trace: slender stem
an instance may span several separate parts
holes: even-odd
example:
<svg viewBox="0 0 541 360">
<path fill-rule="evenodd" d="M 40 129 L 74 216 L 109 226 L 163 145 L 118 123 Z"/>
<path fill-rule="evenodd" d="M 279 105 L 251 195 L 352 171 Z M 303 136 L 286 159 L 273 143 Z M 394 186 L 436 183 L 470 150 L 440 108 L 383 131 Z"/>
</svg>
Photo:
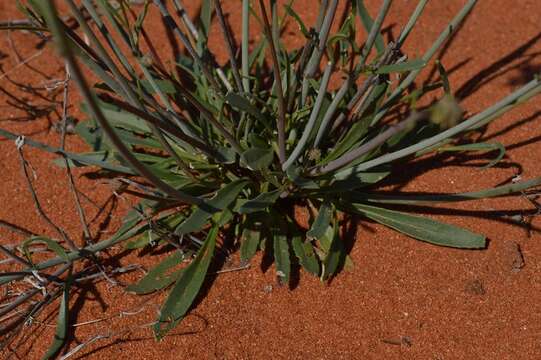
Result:
<svg viewBox="0 0 541 360">
<path fill-rule="evenodd" d="M 417 6 L 405 27 L 404 27 L 399 36 L 397 42 L 399 49 L 403 45 L 409 34 L 413 28 L 423 11 L 428 0 L 420 0 Z"/>
<path fill-rule="evenodd" d="M 242 80 L 245 93 L 249 93 L 250 89 L 249 68 L 249 20 L 250 0 L 243 0 L 242 9 L 242 44 L 241 48 L 242 66 Z"/>
<path fill-rule="evenodd" d="M 470 12 L 476 4 L 477 0 L 469 0 L 466 4 L 441 33 L 430 49 L 426 52 L 422 58 L 425 63 L 428 63 L 440 47 L 443 42 L 453 33 L 454 33 L 460 24 Z M 386 102 L 382 105 L 379 111 L 373 119 L 372 124 L 379 122 L 386 114 L 395 102 L 399 99 L 401 95 L 413 82 L 421 71 L 422 69 L 410 71 L 409 74 L 388 97 Z"/>
<path fill-rule="evenodd" d="M 70 190 L 73 195 L 80 222 L 82 227 L 86 243 L 92 240 L 92 235 L 88 226 L 85 214 L 81 204 L 77 189 L 76 188 L 75 183 L 69 162 L 66 156 L 64 156 L 64 163 L 68 179 Z M 61 142 L 60 149 L 65 150 L 66 129 L 68 120 L 67 110 L 68 106 L 70 73 L 67 64 L 66 66 L 66 77 L 64 81 L 62 113 L 62 125 Z"/>
<path fill-rule="evenodd" d="M 239 72 L 235 55 L 236 52 L 234 48 L 233 40 L 232 35 L 226 23 L 221 5 L 219 0 L 213 0 L 215 5 L 216 14 L 222 31 L 223 36 L 227 46 L 226 47 L 229 57 L 233 74 L 236 84 L 238 91 L 242 92 L 243 87 L 240 74 Z"/>
<path fill-rule="evenodd" d="M 374 74 L 368 77 L 350 100 L 346 108 L 346 112 L 342 113 L 337 117 L 332 126 L 331 131 L 334 131 L 344 124 L 344 122 L 349 121 L 352 117 L 356 115 L 354 108 L 359 109 L 358 104 L 362 99 L 364 95 L 377 80 L 380 75 Z M 387 65 L 393 61 L 395 52 L 394 53 L 395 46 L 391 41 L 387 46 L 383 54 L 376 64 L 375 67 L 377 68 L 383 65 Z"/>
<path fill-rule="evenodd" d="M 277 52 L 273 38 L 272 31 L 266 9 L 263 0 L 259 0 L 259 3 L 264 23 L 264 31 L 270 46 L 271 55 L 273 64 L 273 71 L 276 84 L 276 91 L 278 99 L 278 143 L 280 164 L 284 164 L 286 155 L 285 150 L 285 123 L 286 115 L 285 102 L 282 83 L 280 66 L 278 61 Z"/>
<path fill-rule="evenodd" d="M 19 263 L 29 268 L 32 267 L 32 264 L 31 264 L 26 260 L 20 257 L 11 251 L 6 247 L 0 244 L 0 252 L 4 253 L 6 256 Z"/>
<path fill-rule="evenodd" d="M 335 114 L 336 110 L 338 106 L 345 96 L 351 85 L 351 77 L 348 77 L 342 85 L 329 106 L 322 121 L 317 133 L 316 138 L 314 142 L 314 148 L 318 148 L 329 124 L 332 118 Z"/>
<path fill-rule="evenodd" d="M 314 75 L 319 67 L 327 42 L 330 30 L 335 17 L 338 4 L 338 0 L 332 0 L 326 13 L 320 30 L 318 31 L 319 39 L 318 45 L 313 52 L 305 71 L 302 85 L 301 98 L 301 107 L 303 107 L 306 102 L 309 86 L 309 81 Z"/>
<path fill-rule="evenodd" d="M 324 166 L 312 169 L 310 172 L 311 175 L 322 175 L 331 172 L 347 165 L 386 142 L 391 137 L 412 126 L 421 119 L 427 115 L 423 113 L 413 113 L 406 119 L 395 125 L 389 127 L 389 128 L 354 150 L 347 153 L 335 160 L 330 162 Z"/>
<path fill-rule="evenodd" d="M 118 151 L 135 170 L 161 190 L 173 197 L 183 202 L 194 205 L 200 205 L 204 204 L 203 200 L 177 190 L 164 182 L 150 171 L 139 161 L 126 146 L 106 119 L 98 105 L 85 80 L 62 30 L 62 26 L 57 16 L 54 3 L 55 1 L 44 3 L 45 15 L 57 43 L 59 52 L 66 60 L 70 68 L 70 71 L 75 82 L 78 85 L 81 95 L 88 105 L 90 113 L 100 124 L 100 125 Z"/>
<path fill-rule="evenodd" d="M 38 213 L 46 222 L 49 226 L 57 232 L 65 243 L 69 246 L 71 250 L 78 250 L 77 245 L 69 237 L 64 230 L 57 225 L 50 219 L 41 206 L 41 204 L 35 191 L 27 169 L 28 164 L 24 157 L 23 151 L 22 147 L 24 143 L 24 137 L 23 137 L 16 140 L 17 147 L 17 151 L 19 156 L 23 173 L 27 183 L 28 188 L 30 192 L 35 205 L 36 209 Z"/>
<path fill-rule="evenodd" d="M 324 98 L 327 93 L 327 89 L 330 77 L 333 67 L 333 63 L 328 63 L 325 69 L 323 77 L 319 89 L 317 98 L 306 126 L 299 141 L 289 157 L 282 167 L 282 170 L 287 170 L 298 158 L 301 154 L 305 147 L 307 142 L 311 135 L 316 123 Z"/>
<path fill-rule="evenodd" d="M 200 56 L 199 56 L 187 37 L 181 30 L 175 21 L 172 17 L 165 5 L 163 0 L 154 0 L 154 2 L 158 7 L 162 15 L 165 24 L 176 33 L 179 38 L 192 58 L 202 70 L 204 75 L 207 79 L 213 88 L 218 94 L 222 93 L 222 92 L 216 81 L 214 77 L 210 71 L 207 65 Z"/>
<path fill-rule="evenodd" d="M 177 11 L 177 15 L 181 18 L 184 24 L 191 34 L 194 39 L 198 39 L 198 34 L 197 30 L 195 26 L 189 17 L 182 2 L 179 0 L 174 0 L 174 2 L 173 3 Z"/>
<path fill-rule="evenodd" d="M 367 38 L 366 42 L 361 51 L 361 57 L 360 62 L 363 66 L 366 62 L 367 58 L 371 51 L 377 37 L 380 32 L 381 27 L 390 7 L 392 0 L 384 0 L 381 6 L 375 21 L 374 22 Z"/>
<path fill-rule="evenodd" d="M 379 165 L 384 164 L 411 155 L 467 130 L 474 129 L 478 126 L 485 124 L 531 98 L 541 93 L 541 79 L 534 79 L 522 87 L 482 112 L 473 116 L 469 119 L 455 126 L 436 135 L 415 144 L 394 152 L 386 154 L 355 166 L 355 171 L 364 171 Z"/>
</svg>

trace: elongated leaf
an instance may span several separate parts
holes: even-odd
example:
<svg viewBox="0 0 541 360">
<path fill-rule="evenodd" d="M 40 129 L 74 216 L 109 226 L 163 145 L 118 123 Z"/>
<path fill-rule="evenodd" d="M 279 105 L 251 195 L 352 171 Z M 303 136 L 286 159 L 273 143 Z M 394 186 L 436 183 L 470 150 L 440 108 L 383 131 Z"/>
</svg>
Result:
<svg viewBox="0 0 541 360">
<path fill-rule="evenodd" d="M 240 254 L 241 262 L 246 263 L 250 261 L 257 251 L 261 238 L 261 231 L 258 229 L 252 229 L 247 227 L 243 229 L 241 239 Z"/>
<path fill-rule="evenodd" d="M 357 212 L 371 219 L 405 234 L 417 239 L 425 241 L 436 245 L 460 248 L 464 248 L 477 249 L 486 247 L 486 240 L 485 236 L 468 231 L 459 227 L 439 222 L 428 218 L 411 215 L 396 211 L 362 204 L 353 204 L 353 209 Z"/>
<path fill-rule="evenodd" d="M 184 215 L 180 213 L 176 213 L 176 214 L 164 219 L 156 221 L 156 223 L 151 226 L 149 225 L 145 232 L 144 232 L 137 238 L 133 240 L 126 243 L 125 248 L 132 250 L 141 248 L 163 241 L 163 237 L 168 235 L 181 221 L 185 219 Z"/>
<path fill-rule="evenodd" d="M 143 134 L 150 134 L 151 131 L 145 120 L 116 106 L 100 100 L 97 100 L 97 103 L 105 118 L 109 121 L 111 125 L 115 127 L 133 131 Z M 89 113 L 89 110 L 86 104 L 82 104 L 81 108 L 85 113 Z"/>
<path fill-rule="evenodd" d="M 310 38 L 310 34 L 304 23 L 301 18 L 293 9 L 290 5 L 286 4 L 284 7 L 288 15 L 294 18 L 299 27 L 299 29 L 306 38 Z"/>
<path fill-rule="evenodd" d="M 367 194 L 351 193 L 349 199 L 355 201 L 368 201 L 378 203 L 413 205 L 432 205 L 437 203 L 454 202 L 469 201 L 488 198 L 507 196 L 517 193 L 526 189 L 541 185 L 541 176 L 530 180 L 518 182 L 493 188 L 478 191 L 453 194 L 422 194 L 418 195 L 414 194 L 392 195 L 382 194 Z"/>
<path fill-rule="evenodd" d="M 175 327 L 178 322 L 182 320 L 192 304 L 200 290 L 208 270 L 214 251 L 219 228 L 215 224 L 210 230 L 206 239 L 197 256 L 192 262 L 180 275 L 169 295 L 162 307 L 160 313 L 157 323 L 153 326 L 155 335 L 158 340 L 162 339 L 168 331 Z"/>
<path fill-rule="evenodd" d="M 341 264 L 344 260 L 346 256 L 345 250 L 339 237 L 339 228 L 334 220 L 331 225 L 328 226 L 324 234 L 320 239 L 320 243 L 326 253 L 322 265 L 321 280 L 323 281 L 327 280 L 337 273 Z"/>
<path fill-rule="evenodd" d="M 450 84 L 448 78 L 448 74 L 440 60 L 436 60 L 436 64 L 438 71 L 440 75 L 443 86 L 443 88 L 446 94 L 451 94 L 451 89 Z"/>
<path fill-rule="evenodd" d="M 288 283 L 289 281 L 291 264 L 290 259 L 289 246 L 287 236 L 283 231 L 283 229 L 274 227 L 272 230 L 273 234 L 273 248 L 275 260 L 276 268 L 276 272 L 277 278 L 280 284 L 284 285 Z"/>
<path fill-rule="evenodd" d="M 322 203 L 317 216 L 306 235 L 307 235 L 308 239 L 319 239 L 323 237 L 328 228 L 332 218 L 334 212 L 333 205 L 326 201 Z"/>
<path fill-rule="evenodd" d="M 232 203 L 234 202 L 238 195 L 249 182 L 247 179 L 240 179 L 229 183 L 221 189 L 217 191 L 215 196 L 206 202 L 207 207 L 197 207 L 189 217 L 181 224 L 176 228 L 175 233 L 178 234 L 187 234 L 201 230 L 213 214 L 228 207 Z"/>
<path fill-rule="evenodd" d="M 68 164 L 73 167 L 98 166 L 103 169 L 116 172 L 125 174 L 134 175 L 134 171 L 127 167 L 119 164 L 115 164 L 110 157 L 111 151 L 98 151 L 96 152 L 81 153 L 73 154 L 69 154 L 65 156 L 68 158 Z M 62 168 L 66 166 L 65 162 L 63 158 L 59 158 L 54 160 L 53 159 L 53 164 Z"/>
<path fill-rule="evenodd" d="M 262 193 L 255 197 L 256 198 L 251 199 L 246 202 L 239 208 L 238 212 L 241 214 L 247 214 L 265 210 L 266 208 L 275 203 L 275 202 L 279 197 L 283 190 L 279 189 L 273 191 Z"/>
<path fill-rule="evenodd" d="M 496 150 L 499 152 L 496 158 L 492 160 L 487 164 L 481 167 L 481 169 L 489 168 L 497 164 L 505 155 L 505 148 L 499 141 L 494 143 L 476 143 L 460 145 L 450 146 L 445 146 L 437 149 L 438 152 L 445 152 L 454 151 L 458 152 L 467 151 L 492 151 Z"/>
<path fill-rule="evenodd" d="M 167 287 L 175 282 L 175 280 L 180 278 L 184 270 L 180 269 L 173 272 L 168 271 L 183 262 L 186 258 L 186 254 L 176 250 L 172 255 L 168 257 L 153 268 L 140 280 L 135 284 L 129 285 L 126 290 L 140 295 L 143 294 L 147 294 Z"/>
<path fill-rule="evenodd" d="M 272 149 L 260 148 L 254 147 L 256 148 L 251 148 L 245 151 L 242 155 L 242 157 L 248 167 L 253 170 L 258 170 L 267 169 L 272 163 L 274 156 Z"/>
<path fill-rule="evenodd" d="M 253 105 L 244 97 L 233 92 L 229 92 L 225 97 L 225 101 L 232 106 L 237 109 L 245 112 L 251 115 L 268 128 L 270 128 L 270 123 L 268 119 L 262 113 L 260 109 Z"/>
<path fill-rule="evenodd" d="M 66 251 L 58 242 L 46 237 L 42 236 L 33 236 L 26 240 L 22 243 L 21 247 L 28 261 L 32 264 L 32 260 L 29 250 L 28 252 L 28 247 L 32 244 L 37 242 L 40 243 L 44 243 L 47 247 L 49 249 L 54 252 L 57 256 L 61 257 L 65 262 L 69 262 Z"/>
<path fill-rule="evenodd" d="M 311 273 L 316 276 L 320 276 L 320 265 L 313 248 L 312 244 L 308 241 L 303 241 L 302 236 L 298 235 L 292 237 L 292 245 L 294 252 L 298 259 L 301 266 L 307 271 Z"/>
<path fill-rule="evenodd" d="M 416 59 L 412 60 L 399 63 L 392 64 L 381 66 L 374 71 L 378 74 L 401 73 L 415 70 L 419 70 L 426 66 L 426 62 L 422 59 Z"/>
<path fill-rule="evenodd" d="M 210 29 L 210 25 L 213 11 L 212 0 L 203 0 L 202 3 L 200 13 L 200 24 L 199 33 L 200 37 L 202 37 L 206 44 L 206 42 Z"/>
<path fill-rule="evenodd" d="M 59 311 L 56 329 L 53 341 L 48 350 L 42 359 L 46 360 L 54 358 L 62 348 L 67 338 L 68 329 L 69 325 L 69 292 L 71 285 L 71 270 L 70 268 L 68 275 L 63 291 Z"/>
<path fill-rule="evenodd" d="M 306 189 L 319 189 L 319 185 L 311 179 L 302 176 L 302 171 L 301 167 L 297 166 L 294 164 L 286 170 L 286 174 L 289 179 L 296 185 L 301 188 Z"/>
<path fill-rule="evenodd" d="M 154 80 L 153 80 L 158 87 L 160 91 L 164 93 L 165 94 L 175 94 L 177 91 L 174 85 L 171 81 L 163 79 L 156 79 Z M 140 83 L 147 93 L 151 94 L 155 94 L 156 93 L 155 89 L 151 84 L 149 80 L 141 80 Z"/>
<path fill-rule="evenodd" d="M 73 153 L 67 152 L 59 148 L 53 147 L 50 146 L 25 137 L 24 143 L 28 145 L 50 153 L 54 153 L 63 155 L 72 160 L 81 164 L 97 166 L 108 170 L 120 172 L 128 174 L 135 174 L 130 168 L 119 165 L 112 164 L 108 162 L 97 160 L 95 157 L 91 156 L 82 155 L 77 153 Z M 15 140 L 21 136 L 10 132 L 0 128 L 0 135 L 12 140 Z"/>
<path fill-rule="evenodd" d="M 356 0 L 356 5 L 358 13 L 364 28 L 365 28 L 367 34 L 369 34 L 373 26 L 374 22 L 369 13 L 365 5 L 363 0 Z M 375 46 L 379 55 L 384 52 L 385 48 L 382 35 L 378 34 L 375 41 Z"/>
</svg>

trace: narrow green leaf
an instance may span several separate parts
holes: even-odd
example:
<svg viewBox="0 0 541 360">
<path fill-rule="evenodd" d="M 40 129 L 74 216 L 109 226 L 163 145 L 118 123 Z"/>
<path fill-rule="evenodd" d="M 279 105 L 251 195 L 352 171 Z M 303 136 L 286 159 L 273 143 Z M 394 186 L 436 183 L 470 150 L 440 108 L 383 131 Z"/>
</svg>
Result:
<svg viewBox="0 0 541 360">
<path fill-rule="evenodd" d="M 257 228 L 257 224 L 250 224 L 244 228 L 241 237 L 240 253 L 241 263 L 247 263 L 250 261 L 257 251 L 257 249 L 261 240 L 261 229 Z"/>
<path fill-rule="evenodd" d="M 70 268 L 67 279 L 64 285 L 59 311 L 56 329 L 53 341 L 48 350 L 42 359 L 46 360 L 54 358 L 62 348 L 67 338 L 69 322 L 69 292 L 72 280 L 71 275 L 71 270 Z"/>
<path fill-rule="evenodd" d="M 151 130 L 145 120 L 114 105 L 105 102 L 98 99 L 97 104 L 106 119 L 111 125 L 115 127 L 137 132 L 141 134 L 150 134 Z M 88 114 L 89 110 L 87 104 L 81 104 L 81 110 Z"/>
<path fill-rule="evenodd" d="M 66 251 L 59 243 L 49 238 L 42 236 L 33 236 L 21 243 L 21 247 L 26 257 L 29 262 L 33 263 L 28 248 L 32 244 L 37 242 L 40 243 L 44 243 L 48 249 L 52 251 L 58 256 L 63 259 L 67 264 L 69 261 Z"/>
<path fill-rule="evenodd" d="M 327 201 L 322 203 L 317 216 L 306 235 L 310 239 L 319 239 L 323 237 L 332 219 L 334 211 L 332 204 Z"/>
<path fill-rule="evenodd" d="M 337 273 L 341 264 L 344 260 L 346 256 L 345 250 L 339 237 L 339 226 L 334 222 L 328 226 L 324 234 L 320 239 L 320 243 L 326 254 L 323 260 L 321 278 L 322 281 L 327 280 Z"/>
<path fill-rule="evenodd" d="M 485 236 L 468 231 L 459 227 L 443 223 L 427 218 L 408 214 L 392 210 L 357 203 L 352 205 L 355 211 L 373 220 L 396 230 L 417 239 L 431 243 L 436 245 L 460 248 L 478 249 L 486 247 L 486 240 Z"/>
<path fill-rule="evenodd" d="M 175 233 L 178 234 L 187 234 L 201 230 L 213 214 L 228 207 L 237 197 L 242 190 L 249 182 L 247 179 L 240 179 L 229 183 L 219 190 L 218 190 L 213 198 L 205 202 L 208 207 L 197 207 L 185 221 L 176 228 Z"/>
<path fill-rule="evenodd" d="M 476 143 L 460 145 L 450 146 L 445 146 L 437 149 L 437 152 L 447 152 L 451 151 L 455 152 L 470 151 L 487 151 L 489 152 L 497 150 L 498 154 L 496 158 L 492 160 L 487 164 L 481 167 L 481 169 L 489 168 L 495 165 L 504 157 L 505 153 L 505 148 L 502 144 L 498 142 L 492 143 Z"/>
<path fill-rule="evenodd" d="M 165 94 L 169 94 L 170 95 L 176 94 L 177 91 L 174 85 L 171 81 L 164 79 L 154 79 L 155 84 L 159 89 L 159 90 Z M 155 89 L 152 85 L 149 80 L 141 80 L 140 83 L 142 87 L 143 87 L 145 91 L 152 95 L 156 93 Z"/>
<path fill-rule="evenodd" d="M 274 153 L 272 149 L 264 148 L 260 148 L 254 147 L 247 150 L 242 154 L 242 158 L 250 170 L 259 170 L 268 169 L 272 162 L 274 157 Z"/>
<path fill-rule="evenodd" d="M 240 258 L 241 262 L 246 263 L 250 261 L 257 251 L 260 242 L 262 237 L 263 225 L 262 221 L 259 219 L 255 219 L 252 217 L 248 217 L 245 222 L 242 231 L 240 247 Z"/>
<path fill-rule="evenodd" d="M 280 284 L 284 285 L 288 283 L 289 281 L 291 264 L 290 259 L 289 246 L 287 236 L 282 229 L 274 227 L 273 230 L 273 248 L 275 260 L 276 268 L 276 272 L 277 278 Z"/>
<path fill-rule="evenodd" d="M 373 26 L 374 22 L 369 13 L 365 5 L 363 0 L 356 0 L 356 6 L 358 14 L 365 29 L 367 34 L 369 34 Z M 375 41 L 375 46 L 379 55 L 384 52 L 385 48 L 382 35 L 378 34 Z"/>
<path fill-rule="evenodd" d="M 443 86 L 443 88 L 446 94 L 451 94 L 451 90 L 447 72 L 444 67 L 440 60 L 436 60 L 436 64 Z"/>
<path fill-rule="evenodd" d="M 140 295 L 144 294 L 148 294 L 167 287 L 175 282 L 175 280 L 181 278 L 184 269 L 180 269 L 172 272 L 169 271 L 183 262 L 186 258 L 186 254 L 176 250 L 172 255 L 168 257 L 153 268 L 140 280 L 137 283 L 127 286 L 126 290 Z"/>
<path fill-rule="evenodd" d="M 378 203 L 413 205 L 432 205 L 438 203 L 467 201 L 504 196 L 508 196 L 517 193 L 526 189 L 541 185 L 541 176 L 530 180 L 518 182 L 493 188 L 472 192 L 452 194 L 425 194 L 417 195 L 413 194 L 399 195 L 371 194 L 365 194 L 351 193 L 348 199 L 356 201 L 368 201 Z"/>
<path fill-rule="evenodd" d="M 275 203 L 283 191 L 284 190 L 278 189 L 273 191 L 261 193 L 257 196 L 255 198 L 251 199 L 246 202 L 239 208 L 238 212 L 241 214 L 247 214 L 265 210 L 268 207 Z"/>
<path fill-rule="evenodd" d="M 304 23 L 298 14 L 294 11 L 292 7 L 287 4 L 284 7 L 286 11 L 287 14 L 291 16 L 295 20 L 299 27 L 299 29 L 304 36 L 304 37 L 309 38 L 310 38 L 310 34 Z"/>
<path fill-rule="evenodd" d="M 375 68 L 375 73 L 380 74 L 399 73 L 411 71 L 415 70 L 419 70 L 426 66 L 426 62 L 422 59 L 415 59 L 413 60 L 407 61 L 399 63 L 384 65 L 376 69 Z"/>
<path fill-rule="evenodd" d="M 300 265 L 307 271 L 311 273 L 316 276 L 320 276 L 320 265 L 313 248 L 312 244 L 308 241 L 304 241 L 300 235 L 292 236 L 292 244 L 293 250 L 295 254 L 299 260 Z"/>
<path fill-rule="evenodd" d="M 212 15 L 213 11 L 212 0 L 203 0 L 201 5 L 200 16 L 200 27 L 199 31 L 200 37 L 202 37 L 205 43 L 210 31 L 210 27 Z"/>
<path fill-rule="evenodd" d="M 219 228 L 215 224 L 210 230 L 204 243 L 194 260 L 185 269 L 180 275 L 169 295 L 162 307 L 160 313 L 157 323 L 153 326 L 155 335 L 158 340 L 162 339 L 168 331 L 175 327 L 178 322 L 182 320 L 198 294 L 206 276 L 214 251 Z"/>
<path fill-rule="evenodd" d="M 127 167 L 120 164 L 115 164 L 110 157 L 111 153 L 110 151 L 98 151 L 94 152 L 71 154 L 72 153 L 64 154 L 68 160 L 68 164 L 73 167 L 97 166 L 103 169 L 119 173 L 134 175 L 134 171 Z M 64 168 L 66 165 L 63 158 L 58 158 L 52 161 L 54 165 Z"/>
</svg>

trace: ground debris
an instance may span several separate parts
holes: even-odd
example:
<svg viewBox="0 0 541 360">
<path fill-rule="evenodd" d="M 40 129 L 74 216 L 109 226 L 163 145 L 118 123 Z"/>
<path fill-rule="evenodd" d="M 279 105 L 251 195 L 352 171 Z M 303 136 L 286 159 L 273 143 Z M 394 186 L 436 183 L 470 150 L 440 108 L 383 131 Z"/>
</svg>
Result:
<svg viewBox="0 0 541 360">
<path fill-rule="evenodd" d="M 472 295 L 477 295 L 481 296 L 486 294 L 486 290 L 485 289 L 482 281 L 478 279 L 474 279 L 476 280 L 468 281 L 466 284 L 465 288 L 465 292 Z"/>
<path fill-rule="evenodd" d="M 411 337 L 407 336 L 401 336 L 397 338 L 393 338 L 383 339 L 381 341 L 386 344 L 395 345 L 403 345 L 409 347 L 411 347 L 413 344 Z"/>
<path fill-rule="evenodd" d="M 511 267 L 511 271 L 514 273 L 517 273 L 521 271 L 525 266 L 524 256 L 523 255 L 522 250 L 519 244 L 515 242 L 511 243 L 511 247 L 513 254 L 513 259 Z"/>
</svg>

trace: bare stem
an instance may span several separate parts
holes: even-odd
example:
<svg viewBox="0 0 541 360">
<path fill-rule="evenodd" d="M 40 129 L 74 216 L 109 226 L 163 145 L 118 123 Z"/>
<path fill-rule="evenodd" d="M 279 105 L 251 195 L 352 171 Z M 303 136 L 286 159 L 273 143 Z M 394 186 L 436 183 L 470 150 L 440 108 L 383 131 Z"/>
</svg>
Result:
<svg viewBox="0 0 541 360">
<path fill-rule="evenodd" d="M 259 0 L 262 15 L 264 24 L 264 31 L 268 41 L 272 59 L 274 76 L 276 83 L 276 91 L 278 99 L 278 138 L 279 156 L 280 164 L 284 163 L 286 158 L 285 147 L 285 122 L 286 116 L 285 101 L 283 91 L 280 66 L 277 55 L 277 50 L 275 47 L 275 43 L 273 39 L 272 31 L 267 13 L 263 0 Z"/>
</svg>

